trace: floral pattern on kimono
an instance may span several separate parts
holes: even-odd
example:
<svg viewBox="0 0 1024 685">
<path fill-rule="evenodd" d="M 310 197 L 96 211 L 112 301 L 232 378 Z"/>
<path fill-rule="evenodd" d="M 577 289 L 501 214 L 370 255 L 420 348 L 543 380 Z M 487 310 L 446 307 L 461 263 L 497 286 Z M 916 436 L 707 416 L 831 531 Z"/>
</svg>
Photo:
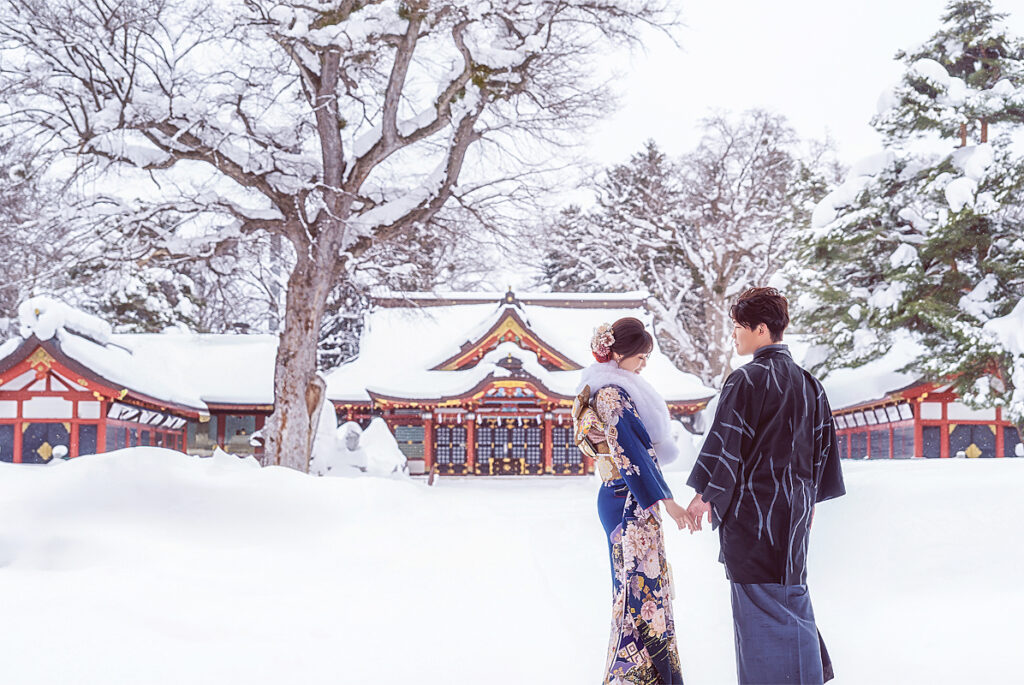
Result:
<svg viewBox="0 0 1024 685">
<path fill-rule="evenodd" d="M 593 405 L 606 428 L 606 437 L 623 479 L 602 485 L 614 489 L 615 498 L 624 498 L 621 521 L 610 533 L 613 575 L 613 609 L 611 633 L 604 680 L 605 684 L 665 685 L 683 683 L 676 641 L 671 601 L 672 589 L 671 575 L 665 552 L 661 516 L 657 506 L 658 501 L 673 497 L 663 478 L 648 436 L 632 401 L 624 390 L 615 386 L 606 386 L 598 391 Z"/>
</svg>

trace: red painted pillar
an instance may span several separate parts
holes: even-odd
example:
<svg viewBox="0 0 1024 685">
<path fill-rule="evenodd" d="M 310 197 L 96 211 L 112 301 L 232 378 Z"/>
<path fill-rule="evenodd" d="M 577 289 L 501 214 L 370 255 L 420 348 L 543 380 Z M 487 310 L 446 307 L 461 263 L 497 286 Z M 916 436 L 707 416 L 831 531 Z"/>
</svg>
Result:
<svg viewBox="0 0 1024 685">
<path fill-rule="evenodd" d="M 107 402 L 101 402 L 100 418 L 99 418 L 97 430 L 97 454 L 99 454 L 107 451 L 106 442 L 106 437 L 107 425 L 106 418 L 108 410 Z"/>
<path fill-rule="evenodd" d="M 1000 458 L 1004 456 L 1005 449 L 1004 438 L 1005 429 L 1003 424 L 1001 407 L 997 407 L 996 410 L 995 439 L 996 458 Z"/>
<path fill-rule="evenodd" d="M 465 414 L 464 417 L 466 432 L 465 444 L 466 452 L 466 472 L 469 474 L 475 474 L 475 414 L 471 411 Z"/>
<path fill-rule="evenodd" d="M 553 473 L 553 456 L 552 433 L 553 414 L 550 412 L 545 412 L 543 419 L 543 473 Z"/>
<path fill-rule="evenodd" d="M 25 424 L 23 417 L 23 404 L 21 400 L 17 400 L 17 416 L 18 420 L 14 423 L 14 442 L 13 447 L 14 451 L 13 458 L 13 463 L 22 463 L 23 435 Z"/>
<path fill-rule="evenodd" d="M 434 436 L 433 413 L 423 413 L 421 417 L 424 429 L 424 456 L 425 470 L 429 473 L 433 465 L 433 442 Z"/>
</svg>

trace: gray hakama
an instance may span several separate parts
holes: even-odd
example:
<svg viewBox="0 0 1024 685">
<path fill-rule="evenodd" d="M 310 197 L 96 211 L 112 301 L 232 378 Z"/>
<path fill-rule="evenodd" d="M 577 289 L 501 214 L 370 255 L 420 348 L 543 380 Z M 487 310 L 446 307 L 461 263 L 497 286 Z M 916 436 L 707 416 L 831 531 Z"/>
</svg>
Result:
<svg viewBox="0 0 1024 685">
<path fill-rule="evenodd" d="M 779 683 L 820 684 L 833 677 L 830 659 L 817 630 L 807 585 L 755 584 L 731 583 L 731 594 L 734 622 L 738 684 L 743 685 L 773 685 Z"/>
</svg>

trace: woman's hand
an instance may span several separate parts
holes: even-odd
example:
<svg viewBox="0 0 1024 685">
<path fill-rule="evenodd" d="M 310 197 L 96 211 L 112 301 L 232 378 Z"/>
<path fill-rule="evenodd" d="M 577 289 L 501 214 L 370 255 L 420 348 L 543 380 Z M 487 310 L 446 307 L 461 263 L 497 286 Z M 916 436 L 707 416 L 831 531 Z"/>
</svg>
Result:
<svg viewBox="0 0 1024 685">
<path fill-rule="evenodd" d="M 689 529 L 692 533 L 695 529 L 697 525 L 688 510 L 677 503 L 672 499 L 667 499 L 662 501 L 669 516 L 677 523 L 678 529 Z"/>
</svg>

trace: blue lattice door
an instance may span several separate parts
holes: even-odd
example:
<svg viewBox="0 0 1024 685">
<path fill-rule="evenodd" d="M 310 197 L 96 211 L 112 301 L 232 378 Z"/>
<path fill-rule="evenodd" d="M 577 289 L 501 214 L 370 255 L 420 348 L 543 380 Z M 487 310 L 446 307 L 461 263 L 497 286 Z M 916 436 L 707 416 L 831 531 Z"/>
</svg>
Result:
<svg viewBox="0 0 1024 685">
<path fill-rule="evenodd" d="M 557 425 L 552 427 L 552 468 L 554 473 L 568 475 L 585 475 L 585 469 L 581 451 L 574 443 L 571 428 Z"/>
<path fill-rule="evenodd" d="M 983 457 L 990 458 L 996 456 L 995 445 L 996 447 L 995 434 L 996 426 L 980 424 L 951 424 L 949 438 L 950 442 L 949 449 L 950 456 L 958 456 L 962 455 L 971 458 Z"/>
<path fill-rule="evenodd" d="M 70 423 L 37 422 L 39 423 L 22 423 L 22 463 L 48 463 L 62 453 L 65 458 L 70 454 Z"/>
<path fill-rule="evenodd" d="M 434 450 L 435 462 L 439 473 L 451 475 L 459 475 L 467 473 L 466 444 L 467 431 L 464 425 L 440 425 L 435 428 L 435 439 Z"/>
</svg>

